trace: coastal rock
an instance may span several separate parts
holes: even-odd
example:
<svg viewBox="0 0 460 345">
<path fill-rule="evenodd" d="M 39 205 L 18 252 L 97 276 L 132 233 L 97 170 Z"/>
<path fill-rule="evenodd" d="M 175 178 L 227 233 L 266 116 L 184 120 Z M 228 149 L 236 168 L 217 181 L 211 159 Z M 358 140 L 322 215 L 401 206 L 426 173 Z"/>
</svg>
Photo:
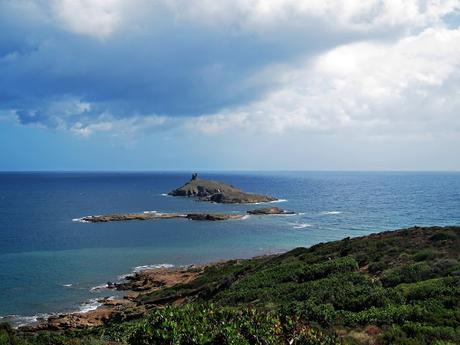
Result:
<svg viewBox="0 0 460 345">
<path fill-rule="evenodd" d="M 187 219 L 201 221 L 218 221 L 234 219 L 239 219 L 243 218 L 243 216 L 239 214 L 207 214 L 198 213 L 194 214 L 187 214 L 186 217 Z"/>
<path fill-rule="evenodd" d="M 267 208 L 261 208 L 247 211 L 248 214 L 253 215 L 270 215 L 295 214 L 295 212 L 287 211 L 277 207 L 271 207 Z"/>
<path fill-rule="evenodd" d="M 110 320 L 118 322 L 132 320 L 143 316 L 147 311 L 146 306 L 138 301 L 144 294 L 161 289 L 171 287 L 177 284 L 185 284 L 189 283 L 195 279 L 206 269 L 207 265 L 192 265 L 187 267 L 169 268 L 153 268 L 144 270 L 136 273 L 128 277 L 126 282 L 122 283 L 111 283 L 116 289 L 131 292 L 121 299 L 117 298 L 103 298 L 97 301 L 103 305 L 96 309 L 86 312 L 80 312 L 52 315 L 45 319 L 41 320 L 35 325 L 21 326 L 20 331 L 24 333 L 33 333 L 39 331 L 59 331 L 75 329 L 80 329 L 102 325 Z"/>
<path fill-rule="evenodd" d="M 190 197 L 194 197 L 200 200 L 221 203 L 255 203 L 275 201 L 278 200 L 270 196 L 248 193 L 240 190 L 231 185 L 219 182 L 201 179 L 198 178 L 197 174 L 193 174 L 191 180 L 186 183 L 182 186 L 168 193 L 168 195 L 175 196 Z"/>
<path fill-rule="evenodd" d="M 123 221 L 136 220 L 149 220 L 160 219 L 183 218 L 184 216 L 179 214 L 171 213 L 161 213 L 151 212 L 153 213 L 147 212 L 149 213 L 140 213 L 118 214 L 100 215 L 88 216 L 82 217 L 80 220 L 84 222 L 89 222 L 93 223 L 102 222 Z"/>
<path fill-rule="evenodd" d="M 82 221 L 92 223 L 106 222 L 119 221 L 142 220 L 170 219 L 177 218 L 183 218 L 191 220 L 206 221 L 217 221 L 235 219 L 240 219 L 244 216 L 240 214 L 223 214 L 201 213 L 180 214 L 172 213 L 134 213 L 132 214 L 116 214 L 104 215 L 86 216 L 81 218 Z"/>
<path fill-rule="evenodd" d="M 126 290 L 138 292 L 143 292 L 155 290 L 166 287 L 170 287 L 174 285 L 188 283 L 197 277 L 202 271 L 204 267 L 198 266 L 194 266 L 187 268 L 153 268 L 140 271 L 129 277 L 129 280 L 125 282 L 116 284 L 115 283 L 117 290 Z"/>
</svg>

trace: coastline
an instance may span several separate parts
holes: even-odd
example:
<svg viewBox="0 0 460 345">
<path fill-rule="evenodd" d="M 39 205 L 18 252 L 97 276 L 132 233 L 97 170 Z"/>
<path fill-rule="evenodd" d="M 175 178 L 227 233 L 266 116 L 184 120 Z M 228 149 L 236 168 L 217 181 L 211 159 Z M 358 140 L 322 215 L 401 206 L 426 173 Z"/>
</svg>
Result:
<svg viewBox="0 0 460 345">
<path fill-rule="evenodd" d="M 108 322 L 113 321 L 121 322 L 140 318 L 146 315 L 150 310 L 168 305 L 177 306 L 192 302 L 199 290 L 194 290 L 192 295 L 177 295 L 172 298 L 161 298 L 151 302 L 144 302 L 142 297 L 161 290 L 170 288 L 176 285 L 191 283 L 198 278 L 208 269 L 213 268 L 217 270 L 228 264 L 237 265 L 244 264 L 245 261 L 270 260 L 295 250 L 295 249 L 273 252 L 269 252 L 243 259 L 224 259 L 207 263 L 176 266 L 169 264 L 144 265 L 134 267 L 131 273 L 119 275 L 117 281 L 95 286 L 89 289 L 95 291 L 105 289 L 119 292 L 119 296 L 113 296 L 91 299 L 79 304 L 80 310 L 47 314 L 39 314 L 32 316 L 17 316 L 30 321 L 17 325 L 11 325 L 18 331 L 25 334 L 41 331 L 59 331 L 83 329 L 98 326 L 102 326 Z M 377 238 L 412 229 L 418 231 L 424 228 L 415 227 L 408 229 L 387 230 L 364 236 L 359 236 L 354 239 Z M 10 322 L 7 316 L 1 316 L 0 320 Z M 434 226 L 425 229 L 442 228 Z M 338 241 L 331 241 L 323 244 L 333 243 Z M 349 239 L 345 237 L 342 241 Z M 13 317 L 18 315 L 9 315 Z"/>
<path fill-rule="evenodd" d="M 122 296 L 113 296 L 90 299 L 80 304 L 80 310 L 59 313 L 43 314 L 32 316 L 21 316 L 21 318 L 30 321 L 14 326 L 19 332 L 32 333 L 45 330 L 49 331 L 72 330 L 100 326 L 112 320 L 121 321 L 126 321 L 142 317 L 151 309 L 162 305 L 160 304 L 150 305 L 139 302 L 142 296 L 163 289 L 172 287 L 176 285 L 190 283 L 201 275 L 206 269 L 231 262 L 239 262 L 247 259 L 226 259 L 207 263 L 178 266 L 167 264 L 136 266 L 131 273 L 120 275 L 118 282 L 110 282 L 93 287 L 94 290 L 106 289 L 120 292 Z M 252 257 L 248 260 L 280 255 L 284 252 L 270 252 Z M 188 301 L 184 298 L 174 302 L 173 305 L 180 305 Z M 85 310 L 84 305 L 93 305 Z"/>
<path fill-rule="evenodd" d="M 108 287 L 127 292 L 121 299 L 107 298 L 101 300 L 103 306 L 87 313 L 71 313 L 52 316 L 37 325 L 13 330 L 5 324 L 3 332 L 15 337 L 29 341 L 43 337 L 45 344 L 56 337 L 71 345 L 80 341 L 101 340 L 105 343 L 131 343 L 135 339 L 141 339 L 143 343 L 151 343 L 151 339 L 183 340 L 181 333 L 188 337 L 210 333 L 216 341 L 229 324 L 234 325 L 238 335 L 247 336 L 247 323 L 254 325 L 254 334 L 260 336 L 258 329 L 266 327 L 266 336 L 283 344 L 303 335 L 310 340 L 334 340 L 333 344 L 341 343 L 367 345 L 380 343 L 381 339 L 394 339 L 394 329 L 402 330 L 397 335 L 401 341 L 388 343 L 407 343 L 405 339 L 421 339 L 423 344 L 433 343 L 433 339 L 446 340 L 446 344 L 459 343 L 458 322 L 451 318 L 458 305 L 460 226 L 449 226 L 413 227 L 374 233 L 369 235 L 320 243 L 308 248 L 299 247 L 277 255 L 262 255 L 247 259 L 218 261 L 210 264 L 175 267 L 166 266 L 140 269 L 121 283 L 108 283 Z M 179 328 L 180 333 L 173 332 L 167 327 L 162 326 L 164 322 Z"/>
</svg>

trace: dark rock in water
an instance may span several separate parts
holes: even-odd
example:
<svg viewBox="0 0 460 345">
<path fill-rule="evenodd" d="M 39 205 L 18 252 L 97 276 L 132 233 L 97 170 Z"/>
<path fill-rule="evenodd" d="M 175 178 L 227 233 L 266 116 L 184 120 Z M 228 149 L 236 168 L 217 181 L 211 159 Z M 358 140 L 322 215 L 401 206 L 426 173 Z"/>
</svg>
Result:
<svg viewBox="0 0 460 345">
<path fill-rule="evenodd" d="M 85 222 L 97 223 L 100 222 L 125 221 L 132 220 L 150 220 L 161 219 L 180 218 L 184 216 L 172 213 L 171 214 L 165 213 L 158 213 L 152 212 L 154 213 L 139 213 L 119 214 L 99 215 L 82 217 L 81 220 Z"/>
<path fill-rule="evenodd" d="M 198 213 L 196 214 L 188 214 L 187 213 L 186 218 L 191 220 L 206 221 L 217 221 L 235 219 L 241 219 L 243 216 L 239 214 L 206 214 Z"/>
<path fill-rule="evenodd" d="M 220 220 L 241 219 L 245 215 L 239 214 L 219 214 L 197 213 L 186 214 L 168 213 L 159 213 L 154 212 L 150 213 L 142 213 L 120 214 L 101 215 L 81 217 L 82 221 L 92 223 L 107 222 L 118 221 L 141 220 L 150 220 L 169 219 L 178 218 L 203 221 L 201 220 L 213 221 Z"/>
<path fill-rule="evenodd" d="M 280 208 L 276 207 L 271 207 L 269 208 L 261 208 L 247 211 L 248 214 L 253 215 L 271 215 L 290 214 L 295 214 L 295 213 L 290 211 L 286 211 Z"/>
<path fill-rule="evenodd" d="M 181 187 L 167 193 L 172 196 L 195 197 L 203 201 L 207 201 L 219 203 L 255 203 L 275 201 L 278 199 L 268 196 L 244 192 L 234 187 L 234 186 L 219 182 L 207 180 L 198 179 L 197 174 L 193 174 L 191 180 L 189 181 Z"/>
</svg>

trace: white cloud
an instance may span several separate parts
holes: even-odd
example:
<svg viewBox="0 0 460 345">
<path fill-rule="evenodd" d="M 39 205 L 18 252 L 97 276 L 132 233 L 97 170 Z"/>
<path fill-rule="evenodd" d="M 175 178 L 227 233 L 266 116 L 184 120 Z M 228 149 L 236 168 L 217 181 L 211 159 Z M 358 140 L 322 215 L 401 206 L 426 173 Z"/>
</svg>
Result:
<svg viewBox="0 0 460 345">
<path fill-rule="evenodd" d="M 281 84 L 278 89 L 247 105 L 224 110 L 218 113 L 190 120 L 188 125 L 207 133 L 227 131 L 246 131 L 276 133 L 291 131 L 324 132 L 353 131 L 357 135 L 421 135 L 460 132 L 460 29 L 454 30 L 429 28 L 417 35 L 403 38 L 393 43 L 361 42 L 338 47 L 318 57 L 312 62 L 306 61 L 301 68 L 286 67 L 275 73 L 274 82 Z M 271 73 L 269 68 L 264 74 Z"/>
<path fill-rule="evenodd" d="M 460 2 L 456 0 L 405 0 L 401 1 L 387 0 L 330 0 L 326 1 L 308 0 L 218 0 L 159 0 L 155 1 L 141 0 L 52 0 L 52 10 L 59 23 L 72 32 L 103 38 L 108 37 L 116 31 L 133 27 L 152 27 L 158 19 L 169 15 L 178 23 L 198 25 L 210 25 L 217 29 L 264 33 L 271 32 L 309 29 L 318 29 L 342 32 L 353 31 L 384 31 L 393 29 L 410 30 L 440 23 L 443 16 L 460 8 Z"/>
<path fill-rule="evenodd" d="M 67 29 L 76 33 L 88 35 L 103 38 L 109 36 L 118 28 L 121 23 L 123 14 L 124 1 L 120 0 L 53 0 L 52 8 L 57 19 Z"/>
<path fill-rule="evenodd" d="M 121 136 L 125 138 L 132 138 L 141 132 L 148 133 L 156 130 L 166 124 L 168 120 L 167 117 L 153 115 L 149 116 L 136 116 L 128 118 L 116 118 L 109 114 L 103 114 L 94 119 L 86 119 L 86 122 L 77 122 L 67 128 L 70 132 L 79 136 L 87 137 L 94 134 L 107 132 L 114 136 Z"/>
<path fill-rule="evenodd" d="M 318 19 L 333 26 L 341 26 L 350 29 L 366 30 L 393 27 L 420 27 L 439 22 L 444 15 L 459 8 L 459 2 L 455 0 L 440 1 L 436 0 L 406 0 L 402 1 L 382 0 L 365 0 L 361 1 L 351 0 L 308 1 L 288 0 L 224 0 L 220 1 L 206 0 L 173 0 L 167 2 L 179 19 L 189 19 L 201 22 L 222 25 L 231 25 L 259 30 L 265 30 L 270 28 L 301 27 L 310 27 L 309 20 Z"/>
</svg>

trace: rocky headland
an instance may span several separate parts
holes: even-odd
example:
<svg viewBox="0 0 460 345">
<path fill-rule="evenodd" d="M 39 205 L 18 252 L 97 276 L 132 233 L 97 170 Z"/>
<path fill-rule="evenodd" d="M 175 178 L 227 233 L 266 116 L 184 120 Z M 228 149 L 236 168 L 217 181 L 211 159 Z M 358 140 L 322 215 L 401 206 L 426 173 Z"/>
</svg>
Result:
<svg viewBox="0 0 460 345">
<path fill-rule="evenodd" d="M 249 193 L 243 191 L 225 183 L 202 179 L 198 178 L 197 174 L 193 174 L 191 179 L 182 186 L 168 193 L 170 196 L 193 197 L 201 201 L 206 201 L 220 203 L 255 203 L 270 202 L 279 200 L 273 197 L 264 195 Z"/>
<path fill-rule="evenodd" d="M 179 284 L 186 284 L 190 283 L 194 280 L 208 268 L 215 264 L 208 264 L 206 265 L 191 265 L 186 267 L 150 268 L 140 271 L 126 277 L 124 282 L 117 283 L 107 282 L 107 288 L 123 291 L 126 293 L 122 298 L 102 298 L 98 301 L 102 305 L 94 310 L 83 312 L 66 313 L 53 315 L 45 319 L 39 320 L 37 324 L 19 327 L 19 331 L 26 333 L 35 332 L 45 330 L 53 331 L 64 330 L 80 329 L 102 325 L 109 321 L 127 321 L 141 317 L 147 313 L 153 306 L 142 303 L 142 296 L 150 294 L 158 290 L 172 287 Z M 182 299 L 177 299 L 174 304 L 180 304 Z"/>
</svg>

